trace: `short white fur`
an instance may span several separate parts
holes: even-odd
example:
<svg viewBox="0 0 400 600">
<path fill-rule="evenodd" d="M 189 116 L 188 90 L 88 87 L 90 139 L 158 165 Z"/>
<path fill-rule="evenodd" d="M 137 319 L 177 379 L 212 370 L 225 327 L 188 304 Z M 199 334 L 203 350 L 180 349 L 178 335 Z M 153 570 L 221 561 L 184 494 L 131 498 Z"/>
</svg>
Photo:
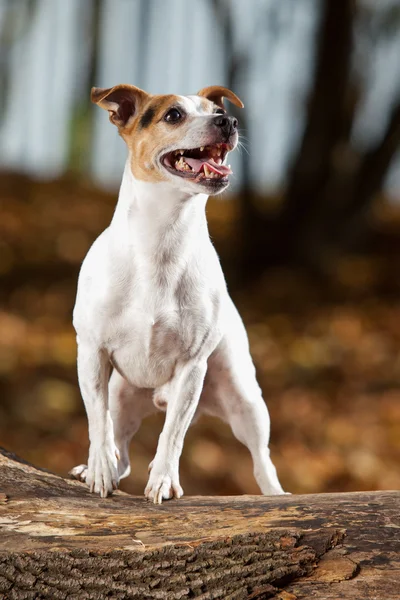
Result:
<svg viewBox="0 0 400 600">
<path fill-rule="evenodd" d="M 187 428 L 200 413 L 215 415 L 229 423 L 235 436 L 250 449 L 253 460 L 255 477 L 263 494 L 283 494 L 268 448 L 270 428 L 269 414 L 257 383 L 243 323 L 228 293 L 218 258 L 209 238 L 205 212 L 207 194 L 196 191 L 196 184 L 171 175 L 166 182 L 150 183 L 133 178 L 130 156 L 125 167 L 117 205 L 111 224 L 92 245 L 82 265 L 73 320 L 78 342 L 78 378 L 88 417 L 90 445 L 88 464 L 75 467 L 70 473 L 88 484 L 91 490 L 105 497 L 117 488 L 120 479 L 130 474 L 129 445 L 143 418 L 157 410 L 166 410 L 166 417 L 145 491 L 146 497 L 156 503 L 184 494 L 179 479 L 179 461 Z M 186 131 L 182 144 L 202 144 L 210 134 L 203 132 L 202 118 L 195 118 Z M 191 96 L 181 99 L 188 112 L 197 117 L 205 116 L 199 97 Z"/>
</svg>

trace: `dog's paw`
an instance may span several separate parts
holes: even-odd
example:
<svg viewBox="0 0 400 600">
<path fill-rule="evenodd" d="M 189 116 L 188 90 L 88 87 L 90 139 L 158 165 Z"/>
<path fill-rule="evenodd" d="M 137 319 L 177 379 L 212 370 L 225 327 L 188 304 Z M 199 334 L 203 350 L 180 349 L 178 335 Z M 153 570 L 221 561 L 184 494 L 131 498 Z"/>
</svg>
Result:
<svg viewBox="0 0 400 600">
<path fill-rule="evenodd" d="M 70 470 L 68 474 L 71 478 L 76 479 L 82 482 L 86 482 L 87 470 L 87 465 L 82 464 L 77 466 Z"/>
<path fill-rule="evenodd" d="M 281 488 L 272 488 L 272 487 L 267 490 L 268 491 L 263 491 L 263 495 L 271 496 L 286 495 L 292 495 L 288 492 L 286 492 Z"/>
<path fill-rule="evenodd" d="M 118 468 L 118 462 L 119 456 L 118 451 L 115 447 L 111 448 L 96 448 L 91 446 L 89 452 L 89 457 L 87 470 L 85 479 L 91 493 L 98 493 L 103 498 L 105 498 L 118 488 L 119 481 Z"/>
<path fill-rule="evenodd" d="M 144 493 L 147 498 L 156 504 L 161 504 L 163 500 L 167 500 L 173 498 L 180 498 L 183 494 L 183 490 L 180 485 L 178 476 L 173 476 L 166 472 L 163 473 L 155 471 L 152 467 L 154 463 L 151 463 L 149 480 Z"/>
</svg>

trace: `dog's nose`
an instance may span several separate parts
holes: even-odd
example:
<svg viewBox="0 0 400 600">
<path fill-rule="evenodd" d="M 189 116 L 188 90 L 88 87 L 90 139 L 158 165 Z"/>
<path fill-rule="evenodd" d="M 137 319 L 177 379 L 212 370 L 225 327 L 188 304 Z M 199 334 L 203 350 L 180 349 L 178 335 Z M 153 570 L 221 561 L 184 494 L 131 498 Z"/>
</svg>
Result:
<svg viewBox="0 0 400 600">
<path fill-rule="evenodd" d="M 238 120 L 234 117 L 225 115 L 219 115 L 214 118 L 214 123 L 217 127 L 221 129 L 224 134 L 228 135 L 232 135 L 237 129 L 238 124 Z"/>
</svg>

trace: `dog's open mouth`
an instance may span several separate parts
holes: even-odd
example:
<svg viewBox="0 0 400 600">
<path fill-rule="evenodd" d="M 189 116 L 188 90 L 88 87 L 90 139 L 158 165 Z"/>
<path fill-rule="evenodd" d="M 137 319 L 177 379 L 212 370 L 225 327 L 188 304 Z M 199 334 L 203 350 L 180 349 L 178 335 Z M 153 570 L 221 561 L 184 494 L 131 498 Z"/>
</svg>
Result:
<svg viewBox="0 0 400 600">
<path fill-rule="evenodd" d="M 205 146 L 193 149 L 182 149 L 176 150 L 167 154 L 162 157 L 162 163 L 172 173 L 180 176 L 194 179 L 197 181 L 209 180 L 218 181 L 227 180 L 228 175 L 232 173 L 230 166 L 223 164 L 226 155 L 233 147 L 226 143 L 217 143 L 219 144 Z"/>
</svg>

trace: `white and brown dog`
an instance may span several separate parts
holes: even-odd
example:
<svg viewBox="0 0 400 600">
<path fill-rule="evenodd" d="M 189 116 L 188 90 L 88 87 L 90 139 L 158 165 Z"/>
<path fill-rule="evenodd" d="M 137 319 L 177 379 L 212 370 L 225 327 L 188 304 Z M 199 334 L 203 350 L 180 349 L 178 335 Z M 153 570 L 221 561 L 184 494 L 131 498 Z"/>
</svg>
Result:
<svg viewBox="0 0 400 600">
<path fill-rule="evenodd" d="M 255 477 L 264 495 L 283 494 L 268 448 L 270 424 L 268 412 L 257 383 L 243 323 L 228 293 L 218 258 L 209 238 L 205 213 L 207 195 L 219 193 L 227 187 L 230 168 L 224 164 L 227 155 L 238 143 L 237 120 L 225 112 L 223 97 L 239 107 L 244 105 L 233 92 L 220 86 L 210 86 L 191 96 L 165 95 L 153 96 L 131 85 L 119 85 L 109 89 L 92 88 L 91 100 L 106 110 L 128 147 L 128 155 L 115 213 L 110 225 L 93 244 L 82 265 L 74 314 L 74 326 L 77 332 L 79 382 L 88 417 L 90 444 L 88 464 L 75 467 L 70 473 L 87 483 L 91 491 L 106 497 L 130 471 L 129 445 L 143 418 L 158 409 L 167 412 L 144 495 L 156 503 L 183 494 L 179 479 L 179 462 L 186 432 L 194 417 L 201 413 L 217 416 L 229 423 L 236 437 L 249 448 L 253 459 Z"/>
</svg>

